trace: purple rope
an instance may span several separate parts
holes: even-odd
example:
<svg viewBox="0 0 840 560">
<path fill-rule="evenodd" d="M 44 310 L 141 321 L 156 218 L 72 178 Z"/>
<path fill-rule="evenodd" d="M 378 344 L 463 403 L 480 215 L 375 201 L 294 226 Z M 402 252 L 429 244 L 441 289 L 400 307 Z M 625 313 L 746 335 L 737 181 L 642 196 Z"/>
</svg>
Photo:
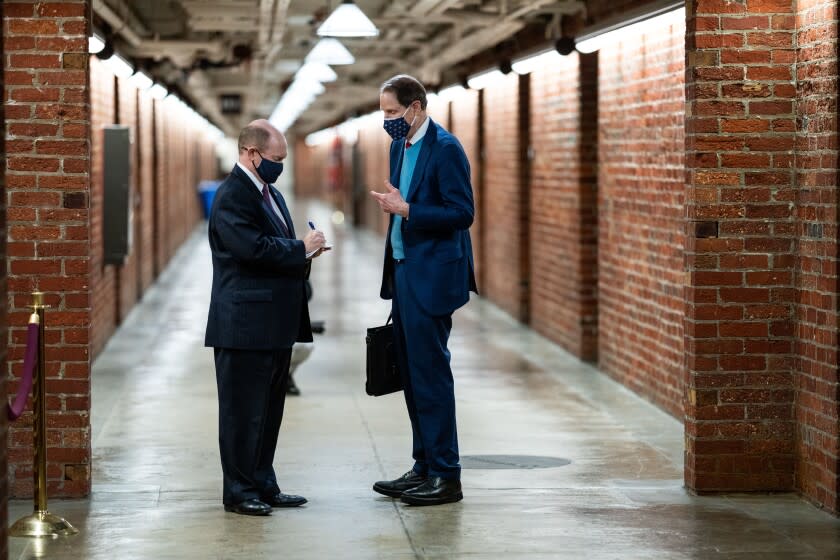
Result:
<svg viewBox="0 0 840 560">
<path fill-rule="evenodd" d="M 19 387 L 13 404 L 7 404 L 7 409 L 8 419 L 12 421 L 16 420 L 22 413 L 26 405 L 29 393 L 33 384 L 33 380 L 34 366 L 37 360 L 37 355 L 39 332 L 39 323 L 29 323 L 27 334 L 27 343 L 24 364 L 24 368 Z"/>
</svg>

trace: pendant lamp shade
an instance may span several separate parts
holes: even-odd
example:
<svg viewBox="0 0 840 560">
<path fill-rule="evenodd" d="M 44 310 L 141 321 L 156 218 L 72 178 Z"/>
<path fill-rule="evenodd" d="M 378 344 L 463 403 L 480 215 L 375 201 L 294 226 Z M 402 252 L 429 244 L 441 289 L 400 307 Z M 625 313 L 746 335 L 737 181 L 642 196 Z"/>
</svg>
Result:
<svg viewBox="0 0 840 560">
<path fill-rule="evenodd" d="M 379 35 L 379 31 L 373 23 L 352 0 L 344 0 L 317 29 L 317 35 L 324 37 L 375 37 Z"/>
<path fill-rule="evenodd" d="M 329 65 L 340 65 L 353 64 L 355 59 L 351 52 L 343 46 L 341 42 L 334 38 L 322 38 L 315 46 L 305 58 L 305 62 L 320 62 Z"/>
</svg>

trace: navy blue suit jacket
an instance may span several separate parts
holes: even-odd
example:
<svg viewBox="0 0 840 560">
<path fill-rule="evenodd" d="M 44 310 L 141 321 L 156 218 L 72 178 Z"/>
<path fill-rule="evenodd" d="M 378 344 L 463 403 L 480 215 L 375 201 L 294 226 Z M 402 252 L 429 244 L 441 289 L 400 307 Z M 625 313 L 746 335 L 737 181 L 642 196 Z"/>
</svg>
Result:
<svg viewBox="0 0 840 560">
<path fill-rule="evenodd" d="M 311 263 L 306 259 L 304 243 L 296 239 L 290 213 L 280 192 L 271 187 L 271 193 L 280 208 L 290 231 L 290 238 L 284 237 L 278 217 L 267 209 L 258 190 L 243 170 L 236 166 L 216 193 L 209 220 L 209 235 L 213 264 L 213 281 L 205 344 L 210 347 L 253 350 L 277 350 L 291 347 L 296 342 L 313 341 L 304 285 Z"/>
<path fill-rule="evenodd" d="M 462 147 L 454 136 L 430 119 L 429 126 L 423 140 L 406 199 L 410 206 L 408 221 L 403 218 L 401 228 L 409 288 L 421 306 L 428 314 L 436 316 L 450 314 L 469 300 L 469 291 L 477 292 L 470 235 L 468 230 L 474 219 L 474 206 L 469 163 Z M 383 299 L 392 299 L 394 269 L 390 237 L 394 221 L 392 214 L 387 234 L 381 293 Z M 398 186 L 404 151 L 404 139 L 392 142 L 390 150 L 390 183 Z"/>
</svg>

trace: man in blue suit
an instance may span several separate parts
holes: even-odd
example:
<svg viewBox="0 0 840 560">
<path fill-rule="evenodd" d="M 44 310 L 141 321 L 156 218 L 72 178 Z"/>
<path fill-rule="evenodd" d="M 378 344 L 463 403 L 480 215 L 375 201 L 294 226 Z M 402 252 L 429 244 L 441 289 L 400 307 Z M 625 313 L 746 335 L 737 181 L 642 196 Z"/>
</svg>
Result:
<svg viewBox="0 0 840 560">
<path fill-rule="evenodd" d="M 451 329 L 453 312 L 468 301 L 470 290 L 477 293 L 469 228 L 473 221 L 474 207 L 468 160 L 458 140 L 426 115 L 426 91 L 419 81 L 407 75 L 398 75 L 385 82 L 380 89 L 380 105 L 385 117 L 384 127 L 393 140 L 390 149 L 390 181 L 385 181 L 386 193 L 372 192 L 384 212 L 391 215 L 386 242 L 381 298 L 391 299 L 396 352 L 413 434 L 413 468 L 400 478 L 375 483 L 373 489 L 380 494 L 399 498 L 410 505 L 435 505 L 460 501 L 462 496 L 455 412 L 454 384 L 447 345 Z"/>
<path fill-rule="evenodd" d="M 223 504 L 226 511 L 247 515 L 268 515 L 274 507 L 295 507 L 307 503 L 304 497 L 284 494 L 280 491 L 272 464 L 283 414 L 292 346 L 297 341 L 312 341 L 312 336 L 305 287 L 312 257 L 320 255 L 325 243 L 323 232 L 309 231 L 303 240 L 297 240 L 291 217 L 282 195 L 273 185 L 282 171 L 288 148 L 284 136 L 264 119 L 253 122 L 241 131 L 238 144 L 240 158 L 231 173 L 218 189 L 209 218 L 209 235 L 213 264 L 213 281 L 205 344 L 214 348 L 219 407 L 219 440 L 223 477 Z"/>
</svg>

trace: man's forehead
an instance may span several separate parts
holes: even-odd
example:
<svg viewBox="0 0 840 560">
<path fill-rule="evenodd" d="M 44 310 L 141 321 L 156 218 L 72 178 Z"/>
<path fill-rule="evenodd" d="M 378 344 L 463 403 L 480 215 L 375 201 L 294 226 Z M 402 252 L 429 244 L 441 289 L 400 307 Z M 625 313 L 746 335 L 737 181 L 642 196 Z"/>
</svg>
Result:
<svg viewBox="0 0 840 560">
<path fill-rule="evenodd" d="M 401 105 L 394 94 L 389 91 L 385 91 L 380 96 L 380 107 L 385 108 L 396 108 L 401 107 Z"/>
</svg>

